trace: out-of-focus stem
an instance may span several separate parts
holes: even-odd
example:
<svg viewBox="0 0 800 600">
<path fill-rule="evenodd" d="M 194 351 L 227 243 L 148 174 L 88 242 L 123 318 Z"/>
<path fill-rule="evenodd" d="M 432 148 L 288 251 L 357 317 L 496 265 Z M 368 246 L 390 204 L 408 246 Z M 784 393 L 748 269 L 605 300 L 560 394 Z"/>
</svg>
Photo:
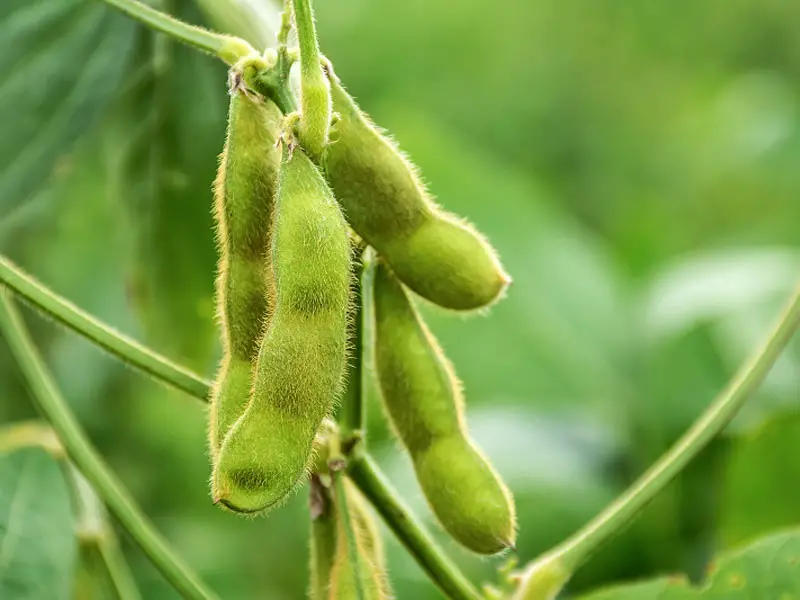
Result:
<svg viewBox="0 0 800 600">
<path fill-rule="evenodd" d="M 195 48 L 218 57 L 229 65 L 233 65 L 240 59 L 256 53 L 255 49 L 246 41 L 237 37 L 214 32 L 184 22 L 172 16 L 155 9 L 137 0 L 103 0 L 103 1 L 145 25 Z"/>
</svg>

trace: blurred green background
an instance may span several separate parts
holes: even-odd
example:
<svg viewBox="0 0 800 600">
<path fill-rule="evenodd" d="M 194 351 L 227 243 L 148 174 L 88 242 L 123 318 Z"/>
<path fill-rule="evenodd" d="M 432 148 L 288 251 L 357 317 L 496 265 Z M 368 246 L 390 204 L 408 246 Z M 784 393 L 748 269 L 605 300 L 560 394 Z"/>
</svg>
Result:
<svg viewBox="0 0 800 600">
<path fill-rule="evenodd" d="M 648 0 L 517 0 L 444 2 L 371 0 L 315 0 L 321 44 L 350 91 L 413 158 L 444 207 L 466 216 L 491 238 L 515 281 L 507 297 L 486 316 L 463 318 L 424 308 L 465 384 L 470 429 L 514 490 L 519 514 L 519 557 L 528 561 L 586 522 L 675 440 L 757 344 L 800 276 L 800 4 L 786 0 Z M 93 0 L 4 0 L 0 13 L 0 131 L 0 250 L 75 304 L 210 377 L 219 352 L 212 316 L 214 249 L 211 227 L 211 183 L 224 134 L 227 101 L 225 69 L 213 60 L 156 36 Z M 265 518 L 243 520 L 215 509 L 209 500 L 204 408 L 196 401 L 147 379 L 26 309 L 25 314 L 67 399 L 101 451 L 160 529 L 224 599 L 301 599 L 308 584 L 306 490 Z M 800 344 L 796 341 L 731 428 L 623 534 L 594 557 L 572 582 L 570 590 L 679 570 L 700 578 L 711 553 L 800 520 Z M 154 3 L 190 21 L 233 30 L 262 45 L 271 42 L 278 9 L 264 0 L 164 1 Z M 437 532 L 406 459 L 388 433 L 373 389 L 369 399 L 370 446 L 408 502 Z M 36 415 L 6 346 L 0 342 L 0 424 Z M 395 591 L 400 599 L 440 597 L 412 560 L 390 539 L 389 560 Z M 123 540 L 146 599 L 177 598 L 136 547 Z M 493 580 L 502 559 L 476 559 L 436 533 L 474 581 Z"/>
</svg>

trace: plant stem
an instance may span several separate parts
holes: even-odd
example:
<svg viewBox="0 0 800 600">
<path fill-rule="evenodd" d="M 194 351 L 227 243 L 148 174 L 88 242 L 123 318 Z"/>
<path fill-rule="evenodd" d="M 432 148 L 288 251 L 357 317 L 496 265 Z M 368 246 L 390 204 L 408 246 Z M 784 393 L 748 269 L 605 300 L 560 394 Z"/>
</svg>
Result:
<svg viewBox="0 0 800 600">
<path fill-rule="evenodd" d="M 368 316 L 368 312 L 365 308 L 365 304 L 368 300 L 369 292 L 365 295 L 363 291 L 372 289 L 367 283 L 369 265 L 366 261 L 366 252 L 361 252 L 361 264 L 356 266 L 351 289 L 354 309 L 349 329 L 349 339 L 352 357 L 349 366 L 347 384 L 339 415 L 339 425 L 342 444 L 346 449 L 362 437 L 365 431 L 365 400 L 363 396 L 363 354 L 364 348 L 363 337 L 366 330 L 363 322 Z M 358 252 L 355 259 L 358 260 Z"/>
<path fill-rule="evenodd" d="M 285 48 L 288 43 L 288 38 L 291 31 L 292 0 L 284 0 L 283 5 L 283 10 L 281 14 L 281 24 L 276 37 L 277 39 L 278 46 Z"/>
<path fill-rule="evenodd" d="M 758 388 L 800 324 L 800 286 L 791 300 L 762 347 L 742 365 L 736 374 L 708 408 L 682 437 L 649 469 L 620 496 L 584 527 L 529 567 L 530 573 L 543 564 L 557 565 L 568 573 L 572 573 L 585 561 L 587 557 L 611 537 L 629 524 L 645 506 L 679 474 L 685 466 L 705 448 L 726 426 L 753 392 Z"/>
<path fill-rule="evenodd" d="M 315 162 L 319 162 L 328 142 L 332 113 L 330 89 L 328 80 L 321 68 L 319 47 L 315 29 L 314 18 L 311 0 L 293 0 L 295 22 L 300 50 L 301 74 L 301 118 L 299 132 L 299 139 L 304 149 Z"/>
<path fill-rule="evenodd" d="M 207 401 L 210 383 L 183 367 L 178 365 L 103 323 L 53 292 L 20 269 L 5 257 L 0 255 L 0 283 L 13 291 L 38 309 L 123 361 L 155 378 L 175 387 L 201 400 Z"/>
<path fill-rule="evenodd" d="M 268 94 L 278 107 L 284 114 L 288 114 L 296 110 L 296 100 L 286 81 L 272 87 L 269 94 Z"/>
<path fill-rule="evenodd" d="M 157 10 L 137 0 L 102 0 L 105 2 L 143 24 L 195 48 L 218 57 L 229 65 L 233 65 L 240 59 L 256 53 L 255 49 L 246 41 L 237 37 L 213 32 L 184 22 L 172 16 Z"/>
<path fill-rule="evenodd" d="M 53 427 L 71 460 L 91 484 L 98 495 L 170 583 L 186 598 L 201 600 L 216 599 L 215 595 L 205 585 L 173 551 L 151 524 L 91 444 L 67 405 L 34 345 L 8 290 L 0 290 L 0 328 L 31 390 L 34 402 Z"/>
<path fill-rule="evenodd" d="M 365 453 L 356 453 L 348 460 L 348 474 L 356 485 L 369 500 L 404 546 L 433 581 L 447 597 L 457 600 L 481 600 L 481 595 L 441 550 L 406 506 L 370 456 Z"/>
<path fill-rule="evenodd" d="M 141 596 L 127 562 L 121 551 L 118 540 L 110 525 L 107 524 L 102 536 L 96 541 L 97 549 L 108 577 L 119 600 L 141 600 Z"/>
</svg>

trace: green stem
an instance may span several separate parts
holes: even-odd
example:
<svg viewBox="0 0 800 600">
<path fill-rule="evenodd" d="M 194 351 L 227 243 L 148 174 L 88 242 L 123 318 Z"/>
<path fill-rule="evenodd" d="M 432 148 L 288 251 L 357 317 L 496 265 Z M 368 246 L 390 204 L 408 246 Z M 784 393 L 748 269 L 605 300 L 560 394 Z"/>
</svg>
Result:
<svg viewBox="0 0 800 600">
<path fill-rule="evenodd" d="M 361 264 L 356 266 L 351 289 L 354 309 L 349 329 L 349 339 L 352 359 L 349 364 L 347 386 L 341 407 L 339 418 L 340 433 L 343 445 L 346 449 L 350 447 L 364 435 L 365 429 L 365 404 L 363 392 L 363 353 L 364 349 L 363 338 L 365 331 L 364 320 L 368 318 L 368 311 L 365 303 L 369 300 L 369 291 L 365 295 L 363 290 L 371 290 L 371 286 L 368 282 L 368 265 L 365 252 L 361 252 Z M 358 260 L 358 252 L 355 259 Z"/>
<path fill-rule="evenodd" d="M 92 485 L 98 495 L 170 583 L 186 598 L 201 600 L 216 599 L 215 595 L 205 585 L 173 551 L 151 524 L 91 444 L 67 405 L 34 345 L 8 290 L 0 290 L 0 328 L 32 392 L 32 398 L 41 412 L 51 424 L 72 461 Z"/>
<path fill-rule="evenodd" d="M 200 50 L 216 56 L 231 66 L 242 58 L 255 54 L 256 50 L 246 41 L 237 37 L 213 32 L 184 22 L 149 6 L 137 0 L 103 0 L 103 1 L 145 25 Z"/>
<path fill-rule="evenodd" d="M 269 95 L 283 113 L 288 114 L 296 110 L 296 100 L 290 88 L 287 83 L 284 82 L 273 87 Z"/>
<path fill-rule="evenodd" d="M 680 439 L 647 471 L 620 496 L 584 527 L 533 564 L 528 570 L 531 574 L 544 564 L 558 565 L 559 569 L 572 573 L 599 547 L 633 520 L 648 503 L 661 491 L 723 430 L 749 397 L 761 384 L 776 360 L 800 325 L 800 291 L 799 287 L 764 344 L 738 371 L 709 407 Z"/>
<path fill-rule="evenodd" d="M 20 269 L 5 257 L 0 255 L 0 282 L 37 308 L 67 327 L 78 333 L 118 358 L 134 367 L 201 400 L 207 401 L 210 383 L 197 375 L 131 339 L 91 316 L 65 299 L 60 297 Z"/>
<path fill-rule="evenodd" d="M 285 48 L 288 43 L 288 38 L 291 31 L 292 0 L 284 0 L 283 5 L 283 10 L 281 14 L 281 24 L 276 37 L 277 39 L 278 46 Z"/>
<path fill-rule="evenodd" d="M 141 596 L 127 562 L 119 546 L 119 542 L 110 525 L 107 525 L 103 534 L 97 541 L 97 548 L 106 573 L 119 600 L 141 600 Z"/>
<path fill-rule="evenodd" d="M 314 161 L 319 162 L 328 142 L 332 113 L 329 83 L 321 67 L 319 47 L 315 27 L 313 11 L 310 0 L 293 0 L 295 20 L 300 51 L 301 73 L 301 117 L 299 136 L 302 146 Z"/>
<path fill-rule="evenodd" d="M 71 462 L 66 463 L 77 511 L 77 535 L 87 553 L 91 554 L 93 569 L 102 570 L 101 576 L 104 582 L 108 581 L 112 587 L 116 598 L 120 600 L 141 600 L 141 596 L 126 561 L 119 548 L 117 537 L 108 520 L 107 511 L 91 485 L 77 467 Z M 56 432 L 48 425 L 51 435 L 57 439 Z"/>
<path fill-rule="evenodd" d="M 381 515 L 389 527 L 421 567 L 447 597 L 457 600 L 480 600 L 481 596 L 466 578 L 441 550 L 415 517 L 404 504 L 370 456 L 356 453 L 348 461 L 348 475 Z"/>
</svg>

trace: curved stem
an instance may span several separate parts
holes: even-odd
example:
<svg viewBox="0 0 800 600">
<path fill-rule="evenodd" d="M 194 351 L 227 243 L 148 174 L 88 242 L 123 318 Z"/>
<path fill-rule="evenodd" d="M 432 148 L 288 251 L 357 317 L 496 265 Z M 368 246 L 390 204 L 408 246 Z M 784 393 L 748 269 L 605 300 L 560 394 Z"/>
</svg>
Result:
<svg viewBox="0 0 800 600">
<path fill-rule="evenodd" d="M 425 572 L 447 597 L 457 600 L 480 600 L 481 596 L 466 578 L 441 550 L 436 543 L 400 499 L 398 494 L 381 472 L 371 457 L 365 454 L 351 456 L 348 462 L 348 475 L 381 515 L 389 527 Z"/>
<path fill-rule="evenodd" d="M 184 22 L 149 6 L 137 0 L 103 0 L 103 1 L 145 25 L 193 47 L 216 56 L 231 66 L 242 58 L 256 53 L 255 49 L 246 41 L 237 37 L 213 32 Z"/>
<path fill-rule="evenodd" d="M 7 287 L 40 310 L 123 361 L 140 370 L 201 400 L 207 401 L 210 383 L 183 367 L 176 364 L 98 320 L 50 290 L 20 269 L 5 257 L 0 255 L 0 283 Z"/>
<path fill-rule="evenodd" d="M 574 572 L 592 552 L 631 522 L 645 506 L 678 475 L 689 462 L 695 457 L 723 430 L 749 397 L 760 385 L 781 353 L 800 325 L 800 286 L 798 288 L 764 344 L 739 370 L 708 408 L 682 437 L 649 469 L 620 496 L 584 527 L 533 564 L 528 570 L 529 574 L 548 572 L 543 567 L 548 566 L 550 572 L 561 570 L 570 573 Z"/>
<path fill-rule="evenodd" d="M 332 113 L 329 83 L 321 67 L 319 47 L 315 29 L 314 16 L 310 0 L 293 0 L 295 20 L 300 51 L 301 73 L 301 118 L 299 135 L 300 141 L 306 151 L 315 162 L 319 162 L 328 141 Z"/>
<path fill-rule="evenodd" d="M 207 600 L 217 598 L 206 586 L 172 550 L 135 503 L 92 445 L 67 405 L 34 345 L 8 291 L 0 289 L 0 328 L 30 388 L 34 402 L 53 427 L 71 460 L 91 484 L 98 495 L 170 583 L 186 598 L 197 600 Z"/>
</svg>

